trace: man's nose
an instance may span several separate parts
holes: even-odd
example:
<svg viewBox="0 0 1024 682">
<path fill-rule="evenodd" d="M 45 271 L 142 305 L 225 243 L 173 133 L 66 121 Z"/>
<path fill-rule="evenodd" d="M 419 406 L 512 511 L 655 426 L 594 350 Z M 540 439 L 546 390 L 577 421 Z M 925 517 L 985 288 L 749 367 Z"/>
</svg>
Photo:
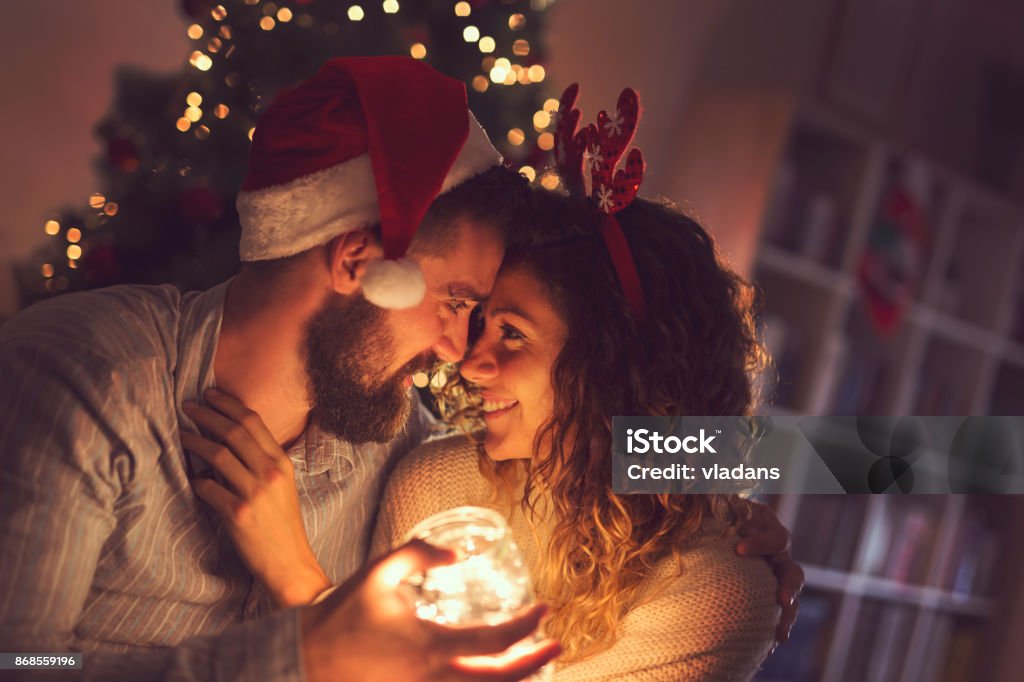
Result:
<svg viewBox="0 0 1024 682">
<path fill-rule="evenodd" d="M 456 363 L 463 359 L 466 350 L 468 331 L 469 315 L 459 315 L 445 321 L 442 334 L 432 349 L 443 362 Z"/>
<path fill-rule="evenodd" d="M 478 384 L 483 384 L 495 378 L 498 374 L 498 366 L 497 359 L 490 344 L 481 339 L 473 347 L 467 357 L 464 358 L 459 367 L 460 374 L 469 381 Z"/>
</svg>

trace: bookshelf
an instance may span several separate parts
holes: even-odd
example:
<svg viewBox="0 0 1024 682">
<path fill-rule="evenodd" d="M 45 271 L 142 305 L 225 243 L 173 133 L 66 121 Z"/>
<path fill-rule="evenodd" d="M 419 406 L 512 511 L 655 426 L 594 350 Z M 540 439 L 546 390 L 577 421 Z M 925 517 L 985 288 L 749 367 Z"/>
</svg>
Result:
<svg viewBox="0 0 1024 682">
<path fill-rule="evenodd" d="M 765 205 L 751 277 L 764 290 L 766 339 L 780 378 L 769 414 L 916 415 L 1020 415 L 1024 407 L 1024 209 L 958 173 L 935 164 L 816 105 L 796 104 Z M 806 571 L 807 585 L 791 641 L 779 648 L 756 679 L 798 681 L 880 680 L 896 682 L 943 682 L 993 678 L 984 676 L 1005 637 L 1006 604 L 1020 579 L 1000 582 L 1000 577 L 1024 574 L 1018 529 L 1006 519 L 1020 518 L 1024 501 L 1018 497 L 950 496 L 806 496 L 779 496 L 772 500 L 783 523 L 793 532 L 793 554 Z M 911 187 L 925 232 L 914 248 L 906 284 L 907 301 L 902 319 L 889 333 L 880 333 L 869 314 L 859 271 L 893 189 Z"/>
</svg>

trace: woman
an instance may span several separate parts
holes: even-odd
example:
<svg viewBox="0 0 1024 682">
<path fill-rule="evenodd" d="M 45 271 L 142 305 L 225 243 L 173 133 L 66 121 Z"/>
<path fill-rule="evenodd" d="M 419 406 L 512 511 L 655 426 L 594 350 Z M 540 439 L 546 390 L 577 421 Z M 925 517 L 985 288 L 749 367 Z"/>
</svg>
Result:
<svg viewBox="0 0 1024 682">
<path fill-rule="evenodd" d="M 639 199 L 616 215 L 630 246 L 647 301 L 646 321 L 637 325 L 599 231 L 600 218 L 571 200 L 538 189 L 530 209 L 537 239 L 509 252 L 481 318 L 477 337 L 459 372 L 440 392 L 449 407 L 475 397 L 486 427 L 481 446 L 462 435 L 427 444 L 404 460 L 388 482 L 373 546 L 378 552 L 398 543 L 415 523 L 431 514 L 468 503 L 502 509 L 533 570 L 539 598 L 552 606 L 545 632 L 565 647 L 555 679 L 744 679 L 751 676 L 770 649 L 777 616 L 774 576 L 765 562 L 736 557 L 732 529 L 747 509 L 735 496 L 683 495 L 614 495 L 611 486 L 611 416 L 626 414 L 748 415 L 756 399 L 753 380 L 765 358 L 755 336 L 749 289 L 717 260 L 712 240 L 700 226 L 668 205 Z M 461 409 L 456 416 L 471 423 L 474 407 Z"/>
</svg>

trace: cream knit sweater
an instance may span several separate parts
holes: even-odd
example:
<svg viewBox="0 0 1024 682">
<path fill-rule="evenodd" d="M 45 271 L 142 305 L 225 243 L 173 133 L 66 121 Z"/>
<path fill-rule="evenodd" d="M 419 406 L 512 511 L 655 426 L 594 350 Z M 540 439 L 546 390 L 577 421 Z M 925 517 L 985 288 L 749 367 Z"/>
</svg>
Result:
<svg viewBox="0 0 1024 682">
<path fill-rule="evenodd" d="M 650 578 L 651 587 L 663 586 L 651 599 L 630 611 L 620 624 L 621 636 L 611 648 L 584 661 L 556 666 L 557 682 L 608 680 L 654 681 L 703 680 L 749 680 L 769 652 L 779 614 L 775 598 L 777 586 L 769 566 L 763 560 L 737 557 L 734 550 L 735 538 L 714 534 L 705 535 L 698 545 L 684 554 L 681 576 L 676 560 L 666 558 Z M 498 509 L 492 501 L 490 486 L 479 472 L 476 451 L 467 439 L 457 436 L 426 443 L 402 460 L 389 480 L 379 513 L 373 543 L 374 556 L 400 543 L 410 528 L 427 516 L 461 505 L 476 505 Z M 530 566 L 536 566 L 545 542 L 543 530 L 536 534 L 518 506 L 509 516 L 510 527 Z"/>
</svg>

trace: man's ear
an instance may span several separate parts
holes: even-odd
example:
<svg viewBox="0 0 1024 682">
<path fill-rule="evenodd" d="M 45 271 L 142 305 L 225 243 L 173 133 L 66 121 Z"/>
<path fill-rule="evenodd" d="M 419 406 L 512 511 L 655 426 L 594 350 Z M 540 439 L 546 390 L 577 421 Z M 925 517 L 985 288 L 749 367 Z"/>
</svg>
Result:
<svg viewBox="0 0 1024 682">
<path fill-rule="evenodd" d="M 362 278 L 370 261 L 383 257 L 383 251 L 377 239 L 369 230 L 358 229 L 343 233 L 334 238 L 328 245 L 328 262 L 333 289 L 338 293 L 345 295 L 353 294 L 360 289 Z"/>
</svg>

